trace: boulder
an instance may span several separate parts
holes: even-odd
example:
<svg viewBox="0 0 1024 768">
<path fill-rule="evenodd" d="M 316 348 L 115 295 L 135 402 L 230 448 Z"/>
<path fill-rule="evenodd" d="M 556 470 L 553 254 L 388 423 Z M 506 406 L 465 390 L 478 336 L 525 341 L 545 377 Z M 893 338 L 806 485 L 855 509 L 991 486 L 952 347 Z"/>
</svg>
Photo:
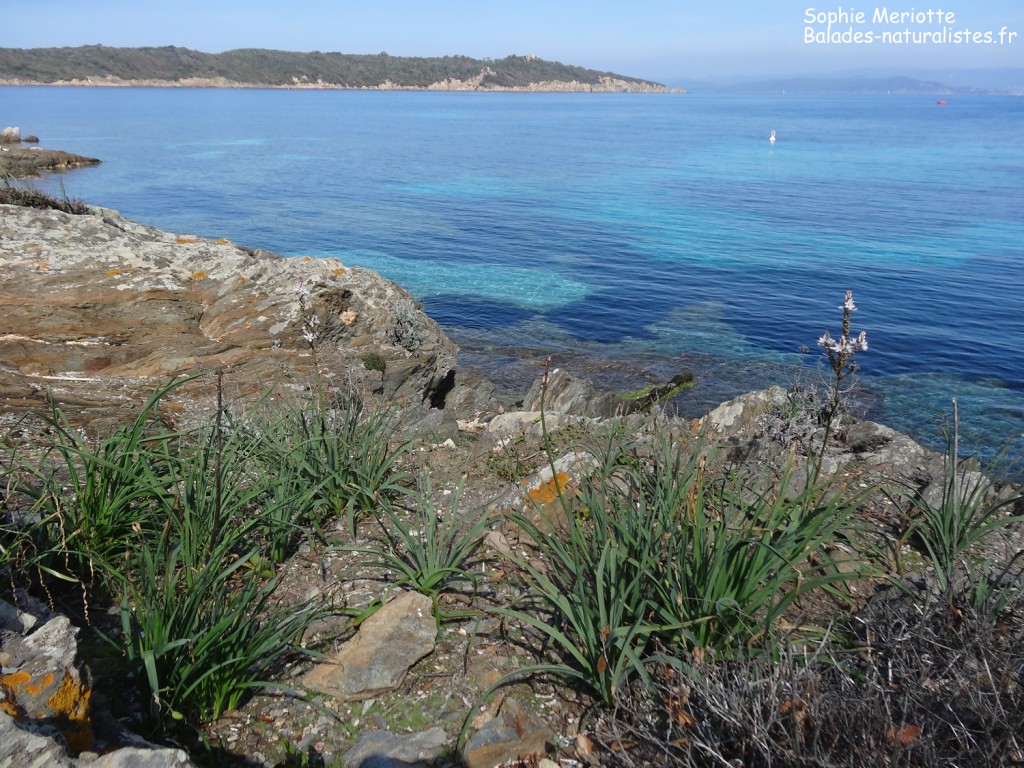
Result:
<svg viewBox="0 0 1024 768">
<path fill-rule="evenodd" d="M 462 760 L 466 768 L 492 768 L 496 766 L 513 764 L 536 765 L 546 754 L 556 735 L 552 729 L 527 710 L 523 709 L 512 699 L 506 699 L 497 715 L 483 724 L 467 743 L 462 754 Z"/>
<path fill-rule="evenodd" d="M 161 748 L 146 744 L 115 749 L 101 756 L 89 751 L 94 748 L 88 675 L 77 663 L 77 631 L 66 617 L 54 615 L 40 602 L 19 592 L 17 607 L 0 599 L 0 766 L 64 766 L 68 768 L 190 768 L 193 764 L 186 753 L 179 749 Z M 124 740 L 142 741 L 126 735 Z"/>
<path fill-rule="evenodd" d="M 88 679 L 76 665 L 78 631 L 65 616 L 51 616 L 44 621 L 28 612 L 15 610 L 7 603 L 0 610 L 4 617 L 3 627 L 0 631 L 0 650 L 3 662 L 0 678 L 0 709 L 20 723 L 56 729 L 75 753 L 91 748 L 93 743 L 90 709 L 91 690 Z"/>
<path fill-rule="evenodd" d="M 547 414 L 569 414 L 597 418 L 602 418 L 649 411 L 654 407 L 667 401 L 683 390 L 693 386 L 695 380 L 692 373 L 684 372 L 674 376 L 671 380 L 650 385 L 636 392 L 621 394 L 597 390 L 591 381 L 573 376 L 561 369 L 555 368 L 546 375 L 536 380 L 524 399 L 523 406 L 526 410 L 540 411 L 542 405 Z"/>
<path fill-rule="evenodd" d="M 0 144 L 16 144 L 21 142 L 20 128 L 8 126 L 0 130 Z"/>
<path fill-rule="evenodd" d="M 164 232 L 129 221 L 113 211 L 94 207 L 86 216 L 0 205 L 0 305 L 6 308 L 0 344 L 0 412 L 45 407 L 50 398 L 85 421 L 125 422 L 124 408 L 137 407 L 161 382 L 205 370 L 223 369 L 226 394 L 235 399 L 257 398 L 275 384 L 297 392 L 311 391 L 317 378 L 315 359 L 323 382 L 356 387 L 396 403 L 440 405 L 452 380 L 457 348 L 402 288 L 369 270 L 344 266 L 335 259 L 291 258 L 241 247 L 225 240 Z M 177 390 L 160 413 L 173 422 L 190 415 L 204 418 L 214 408 L 216 379 L 207 376 Z"/>
<path fill-rule="evenodd" d="M 355 745 L 343 755 L 342 764 L 346 768 L 407 768 L 411 765 L 418 765 L 437 759 L 446 746 L 447 737 L 443 728 L 435 727 L 423 732 L 401 735 L 386 731 L 373 731 L 363 734 Z"/>
</svg>

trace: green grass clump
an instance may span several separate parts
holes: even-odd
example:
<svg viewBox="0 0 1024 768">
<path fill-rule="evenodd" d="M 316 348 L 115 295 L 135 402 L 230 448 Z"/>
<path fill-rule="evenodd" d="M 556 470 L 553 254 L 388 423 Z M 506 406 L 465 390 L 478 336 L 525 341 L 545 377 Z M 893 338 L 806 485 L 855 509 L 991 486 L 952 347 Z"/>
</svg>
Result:
<svg viewBox="0 0 1024 768">
<path fill-rule="evenodd" d="M 1014 601 L 1019 600 L 1022 592 L 1019 561 L 1024 557 L 1024 551 L 1018 551 L 1009 563 L 1000 565 L 987 559 L 978 560 L 970 554 L 977 545 L 994 536 L 1002 535 L 1009 527 L 1024 522 L 1024 514 L 1012 514 L 1024 501 L 1024 492 L 1011 488 L 999 492 L 990 480 L 978 470 L 971 470 L 959 455 L 959 416 L 957 403 L 954 399 L 952 423 L 947 433 L 947 447 L 944 456 L 944 477 L 938 502 L 928 500 L 916 492 L 897 492 L 890 495 L 893 500 L 908 508 L 909 526 L 905 538 L 918 545 L 925 555 L 935 574 L 939 588 L 952 607 L 953 595 L 964 590 L 958 579 L 970 585 L 972 608 L 988 612 L 992 619 L 998 619 Z"/>
<path fill-rule="evenodd" d="M 420 490 L 404 492 L 409 504 L 396 505 L 389 503 L 381 505 L 377 520 L 382 544 L 345 547 L 349 551 L 356 551 L 367 555 L 367 565 L 383 569 L 397 577 L 394 586 L 409 588 L 431 598 L 438 625 L 444 617 L 438 605 L 439 597 L 464 582 L 476 587 L 477 577 L 472 568 L 479 560 L 484 535 L 493 518 L 485 506 L 466 511 L 459 509 L 462 487 L 457 487 L 446 504 L 437 505 L 428 474 L 424 476 Z"/>
</svg>

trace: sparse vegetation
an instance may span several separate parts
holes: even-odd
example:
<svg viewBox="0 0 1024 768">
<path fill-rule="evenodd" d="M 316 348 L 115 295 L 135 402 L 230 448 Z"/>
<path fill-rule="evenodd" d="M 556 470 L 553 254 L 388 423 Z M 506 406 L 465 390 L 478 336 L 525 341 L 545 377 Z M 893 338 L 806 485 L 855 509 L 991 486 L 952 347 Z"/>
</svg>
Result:
<svg viewBox="0 0 1024 768">
<path fill-rule="evenodd" d="M 49 209 L 56 210 L 71 214 L 80 215 L 88 213 L 88 205 L 81 200 L 55 197 L 30 186 L 17 183 L 13 179 L 7 178 L 0 187 L 0 204 L 14 205 L 45 210 Z"/>
<path fill-rule="evenodd" d="M 365 406 L 357 395 L 325 392 L 314 353 L 314 382 L 305 398 L 270 398 L 242 411 L 221 400 L 210 423 L 179 432 L 158 420 L 159 405 L 181 382 L 158 388 L 132 423 L 96 440 L 73 428 L 55 408 L 35 431 L 19 425 L 4 435 L 0 583 L 39 591 L 57 604 L 70 592 L 85 603 L 83 620 L 96 624 L 116 658 L 105 674 L 134 682 L 136 725 L 163 737 L 195 735 L 255 693 L 286 687 L 281 665 L 308 653 L 302 639 L 324 613 L 321 600 L 281 600 L 282 565 L 305 545 L 311 571 L 338 553 L 356 554 L 359 568 L 383 575 L 361 619 L 393 589 L 413 589 L 431 597 L 438 625 L 467 638 L 464 655 L 420 680 L 434 707 L 445 701 L 470 723 L 478 710 L 465 695 L 432 690 L 434 678 L 467 674 L 477 628 L 488 621 L 511 663 L 469 693 L 475 696 L 523 679 L 554 686 L 574 714 L 581 737 L 560 747 L 615 766 L 944 766 L 1018 765 L 1024 756 L 1022 555 L 999 561 L 978 548 L 1024 520 L 1020 489 L 996 487 L 959 459 L 954 412 L 941 500 L 816 474 L 837 400 L 796 395 L 769 419 L 796 424 L 771 433 L 793 447 L 780 467 L 740 463 L 720 456 L 708 432 L 655 415 L 645 422 L 573 423 L 544 434 L 513 441 L 478 465 L 517 483 L 546 463 L 551 477 L 517 509 L 463 501 L 464 472 L 445 464 L 444 485 L 407 467 L 418 455 L 396 437 L 391 413 Z M 887 498 L 907 519 L 906 536 L 889 547 L 913 546 L 929 571 L 886 575 L 885 546 L 860 545 L 887 532 L 864 524 L 878 498 Z M 281 759 L 296 765 L 319 754 L 282 733 Z M 499 529 L 517 542 L 500 557 L 482 543 L 488 530 Z M 873 599 L 854 604 L 849 586 L 884 583 Z M 317 328 L 299 290 L 310 347 L 316 352 Z M 570 471 L 557 461 L 566 450 L 587 458 Z M 853 552 L 841 565 L 832 558 L 837 547 Z M 836 389 L 850 368 L 840 360 Z"/>
<path fill-rule="evenodd" d="M 363 357 L 362 362 L 365 369 L 369 371 L 376 371 L 381 373 L 382 375 L 386 373 L 386 362 L 382 356 L 376 353 L 369 353 Z"/>
</svg>

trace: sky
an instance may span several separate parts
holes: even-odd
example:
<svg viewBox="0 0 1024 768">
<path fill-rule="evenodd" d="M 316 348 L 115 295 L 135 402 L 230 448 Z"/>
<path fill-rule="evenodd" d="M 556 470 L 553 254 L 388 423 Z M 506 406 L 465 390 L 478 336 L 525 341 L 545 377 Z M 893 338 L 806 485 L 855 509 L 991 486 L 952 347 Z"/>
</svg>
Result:
<svg viewBox="0 0 1024 768">
<path fill-rule="evenodd" d="M 0 0 L 0 48 L 58 47 L 97 44 L 119 47 L 175 45 L 215 53 L 236 48 L 271 48 L 284 50 L 428 56 L 458 54 L 481 58 L 522 54 L 662 81 L 717 78 L 824 74 L 849 70 L 901 68 L 926 69 L 1024 67 L 1024 3 L 1019 0 L 974 0 L 830 3 L 813 0 L 637 0 L 613 3 L 602 0 L 339 0 L 94 0 Z M 877 13 L 912 12 L 925 15 L 885 26 L 873 22 Z M 877 36 L 884 29 L 891 33 L 885 41 L 863 42 L 869 31 Z M 963 36 L 989 33 L 993 42 L 963 41 Z M 938 36 L 960 34 L 960 42 Z"/>
</svg>

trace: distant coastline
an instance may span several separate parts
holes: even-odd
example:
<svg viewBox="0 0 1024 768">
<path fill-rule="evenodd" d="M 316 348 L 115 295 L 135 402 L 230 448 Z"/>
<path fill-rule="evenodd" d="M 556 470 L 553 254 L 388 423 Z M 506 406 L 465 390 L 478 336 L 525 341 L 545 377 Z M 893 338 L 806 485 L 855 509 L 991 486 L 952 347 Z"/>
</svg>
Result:
<svg viewBox="0 0 1024 768">
<path fill-rule="evenodd" d="M 402 85 L 386 81 L 378 85 L 352 86 L 328 83 L 309 83 L 277 84 L 228 81 L 222 78 L 190 78 L 173 81 L 162 80 L 78 79 L 47 82 L 5 78 L 0 78 L 0 86 L 79 87 L 139 87 L 162 88 L 227 88 L 250 89 L 363 91 L 429 91 L 462 92 L 573 93 L 686 93 L 686 89 L 676 88 L 670 89 L 660 84 L 640 85 L 613 78 L 597 84 L 583 83 L 576 81 L 551 81 L 530 83 L 522 86 L 484 86 L 464 81 L 441 81 L 425 86 Z"/>
<path fill-rule="evenodd" d="M 662 83 L 550 61 L 530 55 L 481 60 L 463 56 L 423 57 L 398 57 L 383 53 L 372 55 L 312 52 L 304 53 L 258 49 L 245 49 L 213 54 L 178 47 L 146 48 L 113 48 L 102 46 L 83 46 L 74 48 L 0 49 L 0 85 L 21 86 L 232 88 L 324 90 L 494 91 L 503 92 L 664 93 L 671 91 Z"/>
</svg>

